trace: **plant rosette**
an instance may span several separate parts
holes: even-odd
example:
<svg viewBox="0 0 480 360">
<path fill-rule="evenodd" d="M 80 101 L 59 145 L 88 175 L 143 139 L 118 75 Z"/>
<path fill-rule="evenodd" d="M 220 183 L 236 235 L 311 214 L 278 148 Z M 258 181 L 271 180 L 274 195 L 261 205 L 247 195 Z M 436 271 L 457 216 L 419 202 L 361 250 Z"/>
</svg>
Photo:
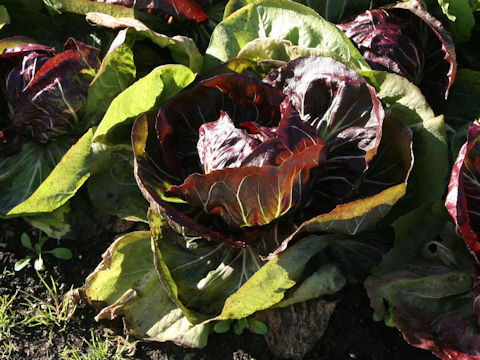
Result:
<svg viewBox="0 0 480 360">
<path fill-rule="evenodd" d="M 352 254 L 349 268 L 368 272 L 378 259 L 381 243 L 372 228 L 388 215 L 393 219 L 427 202 L 442 199 L 448 168 L 448 150 L 443 117 L 435 115 L 417 87 L 399 75 L 370 70 L 364 59 L 341 31 L 304 6 L 287 1 L 275 2 L 264 0 L 246 6 L 225 18 L 212 35 L 205 66 L 213 78 L 201 74 L 194 84 L 165 102 L 158 113 L 153 106 L 135 121 L 132 131 L 132 143 L 135 155 L 135 176 L 143 194 L 150 204 L 149 215 L 151 234 L 133 241 L 134 234 L 118 240 L 104 255 L 104 260 L 87 280 L 87 296 L 99 311 L 97 319 L 123 317 L 127 329 L 137 337 L 161 341 L 171 340 L 185 346 L 204 347 L 216 321 L 247 318 L 261 310 L 289 305 L 337 292 L 345 283 L 344 275 L 338 266 L 325 258 L 324 250 L 344 256 L 346 252 Z M 257 65 L 267 58 L 269 68 L 285 65 L 268 74 L 263 81 L 246 74 L 262 74 L 266 67 Z M 307 32 L 298 30 L 304 25 L 282 21 L 285 17 L 300 18 L 311 25 Z M 139 273 L 131 266 L 141 257 L 146 262 Z M 239 59 L 234 57 L 245 54 L 260 55 Z M 302 55 L 326 55 L 330 57 L 299 57 Z M 255 51 L 269 45 L 265 53 Z M 431 173 L 446 175 L 432 178 Z M 328 39 L 320 29 L 332 35 Z"/>
<path fill-rule="evenodd" d="M 405 77 L 418 86 L 422 92 L 432 104 L 440 104 L 446 100 L 455 78 L 457 67 L 455 50 L 451 36 L 445 29 L 441 22 L 435 18 L 416 0 L 397 3 L 395 6 L 369 10 L 359 15 L 352 22 L 336 25 L 343 31 L 359 50 L 372 69 L 391 72 Z"/>
<path fill-rule="evenodd" d="M 84 116 L 89 88 L 100 66 L 97 49 L 71 38 L 66 42 L 64 50 L 57 54 L 54 48 L 38 44 L 33 40 L 23 37 L 4 38 L 0 42 L 0 57 L 4 86 L 2 106 L 6 110 L 5 115 L 1 120 L 0 176 L 2 201 L 0 207 L 0 215 L 19 215 L 51 211 L 60 206 L 71 197 L 88 176 L 86 171 L 85 160 L 88 155 L 91 132 L 85 132 Z M 70 171 L 72 175 L 66 175 Z"/>
<path fill-rule="evenodd" d="M 155 121 L 151 113 L 140 116 L 133 125 L 132 134 L 137 180 L 151 207 L 150 221 L 156 268 L 168 293 L 192 324 L 213 320 L 240 319 L 277 304 L 286 296 L 287 288 L 291 297 L 308 274 L 317 271 L 315 254 L 323 249 L 337 236 L 347 237 L 374 226 L 404 194 L 412 163 L 411 131 L 394 117 L 384 118 L 384 112 L 373 88 L 358 74 L 332 58 L 298 58 L 268 75 L 264 82 L 242 74 L 226 74 L 207 79 L 173 97 L 162 106 Z M 310 101 L 318 91 L 331 96 L 324 106 Z M 398 159 L 386 172 L 382 162 Z M 289 241 L 300 239 L 290 250 Z M 292 83 L 292 78 L 304 80 Z"/>
<path fill-rule="evenodd" d="M 467 140 L 459 152 L 452 170 L 445 204 L 439 202 L 426 204 L 422 207 L 398 219 L 394 224 L 396 236 L 394 247 L 384 258 L 365 283 L 376 317 L 401 330 L 405 338 L 411 345 L 429 350 L 442 359 L 460 359 L 471 360 L 480 358 L 480 334 L 478 330 L 479 263 L 478 218 L 478 198 L 480 174 L 478 170 L 480 126 L 476 121 L 470 125 Z"/>
</svg>

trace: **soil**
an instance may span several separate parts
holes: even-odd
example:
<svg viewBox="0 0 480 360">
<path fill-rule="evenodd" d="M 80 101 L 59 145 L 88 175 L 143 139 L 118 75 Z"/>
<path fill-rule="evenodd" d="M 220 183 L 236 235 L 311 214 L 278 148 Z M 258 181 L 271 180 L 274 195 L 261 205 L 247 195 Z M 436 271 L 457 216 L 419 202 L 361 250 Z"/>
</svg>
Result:
<svg viewBox="0 0 480 360">
<path fill-rule="evenodd" d="M 373 321 L 368 299 L 361 285 L 353 285 L 345 288 L 339 295 L 339 301 L 325 333 L 305 359 L 339 360 L 344 359 L 409 359 L 425 360 L 437 359 L 434 355 L 426 351 L 412 347 L 405 342 L 397 329 L 387 327 L 382 323 Z M 47 326 L 33 327 L 23 324 L 16 328 L 13 338 L 13 352 L 4 359 L 59 359 L 59 353 L 68 345 L 87 350 L 82 338 L 91 339 L 91 333 L 103 335 L 108 327 L 115 330 L 108 330 L 117 341 L 124 341 L 125 335 L 118 323 L 97 323 L 94 319 L 95 313 L 85 300 L 81 300 L 73 316 L 63 331 L 57 325 L 51 332 Z M 97 266 L 101 259 L 101 255 L 118 233 L 128 232 L 146 226 L 126 222 L 101 215 L 96 228 L 92 231 L 97 235 L 86 239 L 78 239 L 62 242 L 60 246 L 65 246 L 71 249 L 74 255 L 73 259 L 65 261 L 46 254 L 44 259 L 47 268 L 41 275 L 49 281 L 51 275 L 55 280 L 60 293 L 64 294 L 71 288 L 80 288 L 88 274 Z M 246 331 L 241 335 L 235 335 L 232 331 L 225 334 L 212 334 L 209 339 L 209 345 L 203 349 L 188 349 L 179 347 L 171 343 L 138 342 L 130 355 L 132 359 L 186 359 L 204 360 L 236 359 L 240 360 L 253 359 L 275 359 L 264 338 Z M 21 219 L 0 220 L 0 274 L 3 269 L 4 275 L 0 275 L 0 296 L 14 293 L 19 290 L 16 299 L 10 307 L 18 314 L 35 311 L 24 305 L 28 297 L 23 291 L 42 299 L 48 299 L 48 293 L 31 265 L 13 274 L 4 270 L 12 272 L 15 262 L 25 257 L 27 252 L 20 242 L 20 235 L 24 232 L 28 233 L 32 239 L 38 239 L 38 232 Z M 57 246 L 54 240 L 49 240 L 44 248 L 52 248 Z"/>
</svg>

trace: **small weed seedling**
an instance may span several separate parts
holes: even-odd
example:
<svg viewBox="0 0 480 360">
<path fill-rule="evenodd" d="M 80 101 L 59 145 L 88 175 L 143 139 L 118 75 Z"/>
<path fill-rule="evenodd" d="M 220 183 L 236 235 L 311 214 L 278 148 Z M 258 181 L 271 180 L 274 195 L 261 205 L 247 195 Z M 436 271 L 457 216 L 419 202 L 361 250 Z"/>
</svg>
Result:
<svg viewBox="0 0 480 360">
<path fill-rule="evenodd" d="M 28 234 L 22 232 L 21 238 L 21 242 L 24 247 L 32 251 L 32 253 L 25 258 L 21 259 L 15 263 L 14 268 L 15 271 L 19 271 L 21 270 L 30 263 L 33 258 L 34 260 L 34 266 L 35 270 L 40 271 L 45 270 L 45 267 L 43 259 L 42 254 L 49 253 L 58 258 L 59 259 L 68 260 L 72 258 L 72 252 L 68 248 L 58 247 L 47 251 L 43 251 L 43 247 L 45 243 L 48 239 L 48 237 L 44 235 L 39 235 L 39 241 L 33 245 L 31 240 Z"/>
<path fill-rule="evenodd" d="M 29 327 L 46 326 L 52 330 L 55 326 L 61 332 L 65 330 L 68 322 L 72 317 L 76 309 L 76 306 L 72 307 L 70 306 L 71 302 L 70 300 L 71 292 L 67 293 L 63 300 L 59 294 L 55 282 L 51 276 L 50 277 L 51 285 L 50 286 L 38 272 L 37 273 L 41 281 L 47 290 L 52 301 L 45 301 L 31 294 L 22 291 L 27 297 L 27 303 L 23 304 L 34 310 L 34 314 L 26 318 L 25 322 Z"/>
<path fill-rule="evenodd" d="M 8 358 L 14 349 L 13 340 L 12 342 L 13 333 L 20 324 L 20 322 L 18 322 L 15 314 L 11 308 L 12 303 L 17 298 L 18 291 L 13 294 L 14 295 L 6 294 L 0 296 L 0 358 Z"/>
<path fill-rule="evenodd" d="M 61 360 L 101 360 L 105 359 L 118 360 L 124 360 L 128 359 L 123 355 L 130 353 L 136 347 L 136 342 L 129 342 L 128 335 L 124 341 L 116 341 L 116 346 L 114 343 L 114 337 L 110 336 L 106 331 L 102 340 L 101 336 L 95 334 L 91 330 L 91 340 L 83 339 L 84 344 L 86 345 L 88 349 L 86 353 L 82 353 L 80 349 L 76 348 L 71 345 L 67 345 L 59 355 Z"/>
</svg>

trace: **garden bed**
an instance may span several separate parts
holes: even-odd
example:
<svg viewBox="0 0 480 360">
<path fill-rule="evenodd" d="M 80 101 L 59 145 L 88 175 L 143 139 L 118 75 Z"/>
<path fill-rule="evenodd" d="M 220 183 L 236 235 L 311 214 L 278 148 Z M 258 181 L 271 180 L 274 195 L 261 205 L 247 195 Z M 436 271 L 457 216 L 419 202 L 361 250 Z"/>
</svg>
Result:
<svg viewBox="0 0 480 360">
<path fill-rule="evenodd" d="M 327 331 L 306 359 L 399 359 L 414 358 L 419 360 L 436 359 L 429 352 L 411 347 L 405 342 L 397 329 L 385 327 L 383 323 L 373 321 L 368 298 L 361 284 L 349 286 L 336 296 L 339 300 L 337 307 L 330 321 Z M 126 338 L 121 323 L 98 323 L 94 321 L 95 311 L 82 298 L 71 319 L 50 326 L 42 325 L 33 327 L 27 324 L 19 324 L 11 328 L 11 339 L 4 338 L 2 345 L 3 359 L 63 359 L 71 359 L 65 349 L 77 349 L 79 354 L 87 354 L 91 349 L 83 338 L 91 342 L 92 334 L 100 339 L 105 339 L 106 330 L 111 352 Z M 97 265 L 103 252 L 118 233 L 136 228 L 144 228 L 144 224 L 135 224 L 101 215 L 96 225 L 96 236 L 86 239 L 74 239 L 60 243 L 72 250 L 74 257 L 70 260 L 60 260 L 50 255 L 45 255 L 46 270 L 39 274 L 49 283 L 50 276 L 54 279 L 59 295 L 63 296 L 71 288 L 81 288 L 86 277 Z M 207 347 L 203 349 L 191 349 L 179 347 L 171 343 L 137 342 L 132 350 L 123 355 L 126 359 L 129 354 L 135 359 L 212 359 L 272 359 L 273 357 L 263 337 L 246 331 L 241 335 L 236 335 L 231 331 L 225 334 L 212 334 Z M 27 232 L 34 240 L 38 235 L 38 230 L 32 229 L 22 218 L 6 221 L 0 221 L 0 228 L 2 248 L 0 255 L 0 268 L 3 272 L 0 278 L 0 296 L 13 295 L 16 291 L 23 291 L 36 297 L 47 304 L 53 304 L 51 297 L 31 264 L 17 273 L 13 270 L 15 262 L 27 255 L 27 249 L 22 246 L 19 240 L 22 233 Z M 33 308 L 23 305 L 31 298 L 26 294 L 19 292 L 9 308 L 13 312 L 17 322 L 34 317 L 35 313 Z M 56 240 L 50 238 L 44 247 L 56 247 Z M 9 355 L 5 354 L 10 346 L 11 351 Z M 105 325 L 116 330 L 107 330 Z M 64 331 L 58 331 L 64 326 Z"/>
</svg>

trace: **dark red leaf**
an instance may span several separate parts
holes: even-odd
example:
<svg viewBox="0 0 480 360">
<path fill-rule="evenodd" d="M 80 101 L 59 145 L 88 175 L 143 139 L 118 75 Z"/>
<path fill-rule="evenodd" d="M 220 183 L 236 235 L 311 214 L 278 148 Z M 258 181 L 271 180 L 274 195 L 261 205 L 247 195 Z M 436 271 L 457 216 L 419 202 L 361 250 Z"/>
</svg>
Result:
<svg viewBox="0 0 480 360">
<path fill-rule="evenodd" d="M 317 182 L 313 191 L 314 198 L 309 206 L 314 213 L 331 210 L 334 206 L 350 198 L 359 185 L 370 161 L 376 153 L 380 140 L 384 111 L 372 87 L 368 85 L 361 76 L 341 63 L 330 58 L 314 57 L 301 57 L 268 74 L 264 81 L 282 90 L 300 114 L 301 118 L 312 126 L 329 147 L 329 154 L 324 174 Z"/>
<path fill-rule="evenodd" d="M 208 17 L 197 2 L 192 0 L 118 0 L 92 0 L 90 1 L 102 2 L 106 2 L 110 4 L 118 5 L 136 9 L 143 11 L 154 12 L 162 11 L 180 21 L 192 20 L 198 23 L 202 22 L 208 19 Z"/>
<path fill-rule="evenodd" d="M 185 200 L 191 205 L 203 208 L 206 212 L 220 216 L 228 226 L 239 227 L 248 227 L 265 225 L 284 215 L 295 206 L 299 205 L 308 194 L 312 181 L 311 169 L 321 169 L 326 157 L 324 146 L 320 143 L 292 155 L 278 166 L 265 165 L 261 167 L 246 167 L 218 170 L 206 175 L 194 174 L 188 177 L 182 185 L 172 187 L 170 191 Z"/>
<path fill-rule="evenodd" d="M 151 207 L 166 218 L 173 229 L 179 233 L 189 236 L 200 236 L 215 241 L 227 243 L 235 247 L 241 247 L 245 245 L 242 240 L 236 241 L 228 234 L 222 234 L 216 231 L 210 229 L 199 222 L 184 214 L 174 205 L 175 199 L 165 200 L 165 192 L 169 189 L 171 182 L 179 179 L 174 179 L 166 173 L 161 171 L 162 165 L 161 149 L 155 137 L 154 120 L 152 114 L 142 114 L 136 120 L 132 128 L 132 145 L 135 157 L 135 168 L 134 170 L 138 185 L 144 196 L 150 203 Z M 149 122 L 149 116 L 153 118 Z"/>
<path fill-rule="evenodd" d="M 372 69 L 392 72 L 405 77 L 420 87 L 423 93 L 430 102 L 437 103 L 444 100 L 448 97 L 449 90 L 454 81 L 457 67 L 455 51 L 451 37 L 442 24 L 425 10 L 419 1 L 413 0 L 412 1 L 402 2 L 392 7 L 370 10 L 356 17 L 352 22 L 337 25 L 358 48 Z"/>
<path fill-rule="evenodd" d="M 90 84 L 96 71 L 100 66 L 97 49 L 70 38 L 65 45 L 65 51 L 47 60 L 37 72 L 34 77 L 23 91 L 15 107 L 12 125 L 12 129 L 43 142 L 47 141 L 71 130 L 78 122 L 81 117 L 86 100 L 87 92 Z"/>
<path fill-rule="evenodd" d="M 455 163 L 453 167 L 446 200 L 446 207 L 456 224 L 460 233 L 465 241 L 468 247 L 475 257 L 476 261 L 480 264 L 480 243 L 478 239 L 478 233 L 480 233 L 480 125 L 474 122 L 469 128 L 467 141 L 460 150 Z"/>
<path fill-rule="evenodd" d="M 206 123 L 200 126 L 199 131 L 199 140 L 197 146 L 198 154 L 203 167 L 204 173 L 207 174 L 215 170 L 220 170 L 226 168 L 239 167 L 245 158 L 249 156 L 253 151 L 257 147 L 265 140 L 265 136 L 258 136 L 258 134 L 250 134 L 245 130 L 236 128 L 233 122 L 226 112 L 221 111 L 220 118 L 216 121 Z"/>
<path fill-rule="evenodd" d="M 254 123 L 261 127 L 277 127 L 280 120 L 280 105 L 285 97 L 282 92 L 254 78 L 239 74 L 224 74 L 203 81 L 193 88 L 183 92 L 166 102 L 159 111 L 156 127 L 158 136 L 162 149 L 162 154 L 165 163 L 170 172 L 183 180 L 190 174 L 203 172 L 200 166 L 197 148 L 200 126 L 219 119 L 221 111 L 226 112 L 237 128 L 246 123 Z"/>
</svg>

